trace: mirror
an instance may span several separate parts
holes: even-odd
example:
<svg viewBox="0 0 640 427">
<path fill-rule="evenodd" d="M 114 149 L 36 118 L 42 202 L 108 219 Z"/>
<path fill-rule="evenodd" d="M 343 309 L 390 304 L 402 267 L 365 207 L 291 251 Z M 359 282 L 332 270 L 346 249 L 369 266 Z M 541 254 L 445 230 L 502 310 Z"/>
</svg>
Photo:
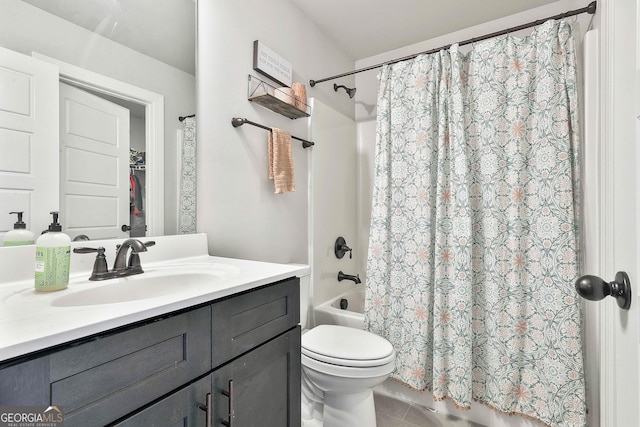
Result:
<svg viewBox="0 0 640 427">
<path fill-rule="evenodd" d="M 196 6 L 194 0 L 174 0 L 167 2 L 152 0 L 3 0 L 0 22 L 0 46 L 49 63 L 68 65 L 80 75 L 89 74 L 102 76 L 108 81 L 115 81 L 140 90 L 143 95 L 150 94 L 148 99 L 143 96 L 131 96 L 82 84 L 82 79 L 65 79 L 66 71 L 60 66 L 61 81 L 71 83 L 103 98 L 108 94 L 117 95 L 111 101 L 125 106 L 131 111 L 132 137 L 146 141 L 134 148 L 138 152 L 144 151 L 146 159 L 160 159 L 159 166 L 151 170 L 150 162 L 146 163 L 147 183 L 142 188 L 145 195 L 156 194 L 162 202 L 145 205 L 148 224 L 155 224 L 146 235 L 176 234 L 178 225 L 178 203 L 180 175 L 180 136 L 184 125 L 177 118 L 195 113 L 195 34 Z M 11 209 L 4 201 L 0 204 L 7 213 L 0 212 L 0 234 L 13 227 L 13 220 L 8 214 Z M 47 225 L 42 220 L 24 215 L 29 228 L 38 235 Z M 34 209 L 34 213 L 48 221 L 50 206 Z M 61 202 L 61 217 L 82 216 L 84 212 L 65 212 Z M 154 120 L 164 122 L 157 132 L 148 123 Z M 152 95 L 160 95 L 161 101 L 150 108 Z M 160 134 L 164 136 L 151 145 L 149 139 Z M 59 175 L 50 181 L 61 180 Z M 156 173 L 161 179 L 152 179 Z"/>
</svg>

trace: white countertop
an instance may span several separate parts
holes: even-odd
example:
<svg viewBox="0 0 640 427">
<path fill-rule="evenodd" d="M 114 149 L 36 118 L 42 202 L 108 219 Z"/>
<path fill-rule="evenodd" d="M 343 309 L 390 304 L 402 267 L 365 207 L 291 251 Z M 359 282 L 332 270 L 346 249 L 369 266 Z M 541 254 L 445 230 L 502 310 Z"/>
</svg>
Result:
<svg viewBox="0 0 640 427">
<path fill-rule="evenodd" d="M 0 362 L 132 323 L 211 301 L 287 278 L 308 274 L 309 266 L 296 264 L 279 264 L 202 255 L 202 248 L 206 248 L 206 235 L 202 246 L 202 235 L 193 235 L 199 240 L 197 244 L 199 250 L 180 250 L 173 241 L 159 238 L 156 246 L 149 248 L 149 255 L 155 250 L 157 255 L 144 259 L 145 253 L 140 255 L 145 273 L 125 279 L 113 279 L 102 281 L 88 281 L 87 265 L 91 264 L 96 255 L 72 255 L 72 272 L 69 287 L 61 291 L 43 293 L 34 291 L 33 278 L 0 282 Z M 210 285 L 184 286 L 175 282 L 177 289 L 130 301 L 64 306 L 59 302 L 71 299 L 92 287 L 107 287 L 118 282 L 114 289 L 127 289 L 127 286 L 135 287 L 136 278 L 152 277 L 172 269 L 175 264 L 182 271 L 204 271 L 208 269 L 225 272 Z M 0 277 L 8 265 L 2 265 L 3 256 L 9 253 L 0 251 Z M 170 258 L 168 252 L 191 255 L 183 258 Z M 71 246 L 95 246 L 94 242 L 89 241 Z M 74 257 L 84 257 L 76 263 L 80 266 L 74 270 Z M 170 246 L 172 251 L 157 249 L 163 245 Z M 114 257 L 108 257 L 110 266 Z"/>
</svg>

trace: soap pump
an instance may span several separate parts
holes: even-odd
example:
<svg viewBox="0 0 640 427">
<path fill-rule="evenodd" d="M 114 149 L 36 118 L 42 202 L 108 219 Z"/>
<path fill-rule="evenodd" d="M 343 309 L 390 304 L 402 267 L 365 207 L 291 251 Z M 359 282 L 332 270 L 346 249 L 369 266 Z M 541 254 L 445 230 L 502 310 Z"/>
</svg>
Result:
<svg viewBox="0 0 640 427">
<path fill-rule="evenodd" d="M 70 247 L 71 239 L 65 234 L 61 232 L 62 228 L 58 221 L 58 211 L 52 211 L 53 219 L 46 232 L 39 236 L 36 242 L 35 285 L 36 291 L 54 291 L 64 289 L 68 286 L 69 279 L 70 257 Z"/>
<path fill-rule="evenodd" d="M 34 243 L 34 233 L 26 229 L 26 224 L 23 220 L 23 211 L 17 211 L 15 212 L 10 212 L 10 214 L 17 214 L 18 218 L 17 222 L 14 223 L 14 229 L 6 233 L 3 240 L 3 245 L 7 246 L 30 245 Z"/>
</svg>

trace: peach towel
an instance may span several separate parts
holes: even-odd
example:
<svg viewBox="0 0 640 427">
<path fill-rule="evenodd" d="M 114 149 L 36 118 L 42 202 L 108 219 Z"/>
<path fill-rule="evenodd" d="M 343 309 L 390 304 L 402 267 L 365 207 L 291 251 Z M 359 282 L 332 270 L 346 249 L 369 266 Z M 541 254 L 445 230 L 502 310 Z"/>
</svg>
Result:
<svg viewBox="0 0 640 427">
<path fill-rule="evenodd" d="M 275 194 L 281 194 L 288 191 L 291 192 L 295 191 L 294 168 L 291 147 L 291 136 L 289 132 L 276 128 L 272 128 L 268 138 L 269 172 L 269 179 L 274 180 Z"/>
<path fill-rule="evenodd" d="M 294 106 L 299 109 L 306 112 L 307 108 L 307 102 L 306 89 L 304 83 L 292 83 L 292 89 L 295 100 Z"/>
<path fill-rule="evenodd" d="M 290 105 L 295 106 L 296 99 L 292 88 L 286 87 L 283 87 L 274 89 L 274 97 Z"/>
</svg>

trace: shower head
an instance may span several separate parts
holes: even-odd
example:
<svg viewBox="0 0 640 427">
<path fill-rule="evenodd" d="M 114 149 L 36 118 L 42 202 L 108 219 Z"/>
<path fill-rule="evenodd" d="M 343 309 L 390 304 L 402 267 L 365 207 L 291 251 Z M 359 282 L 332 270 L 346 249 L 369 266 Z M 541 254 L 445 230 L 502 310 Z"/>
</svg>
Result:
<svg viewBox="0 0 640 427">
<path fill-rule="evenodd" d="M 339 88 L 343 88 L 350 98 L 352 98 L 354 97 L 356 92 L 356 88 L 349 88 L 343 85 L 338 85 L 334 83 L 334 91 L 336 91 L 337 92 Z"/>
</svg>

